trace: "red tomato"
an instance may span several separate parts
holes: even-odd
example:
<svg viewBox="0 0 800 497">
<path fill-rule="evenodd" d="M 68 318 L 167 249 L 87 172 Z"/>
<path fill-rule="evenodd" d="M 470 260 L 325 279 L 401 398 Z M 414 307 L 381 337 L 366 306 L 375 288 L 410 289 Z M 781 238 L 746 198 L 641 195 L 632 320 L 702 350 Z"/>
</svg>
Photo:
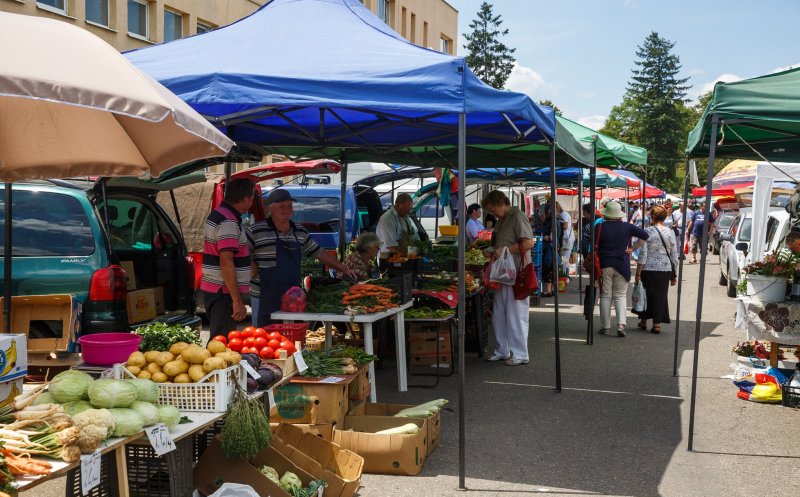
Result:
<svg viewBox="0 0 800 497">
<path fill-rule="evenodd" d="M 265 347 L 260 350 L 259 354 L 261 358 L 266 359 L 273 359 L 274 357 L 274 350 L 268 347 Z"/>
<path fill-rule="evenodd" d="M 268 334 L 268 338 L 271 340 L 280 340 L 282 336 L 279 332 L 271 332 Z"/>
<path fill-rule="evenodd" d="M 229 340 L 228 347 L 232 350 L 238 352 L 242 351 L 243 344 L 241 339 L 239 338 L 233 338 Z"/>
<path fill-rule="evenodd" d="M 241 339 L 241 333 L 238 331 L 234 330 L 230 332 L 229 332 L 227 337 L 229 341 L 235 339 Z"/>
<path fill-rule="evenodd" d="M 268 341 L 266 338 L 262 337 L 258 337 L 253 339 L 254 341 L 254 346 L 259 350 L 267 346 Z"/>
<path fill-rule="evenodd" d="M 256 329 L 253 334 L 254 339 L 255 338 L 260 338 L 258 337 L 264 338 L 268 338 L 268 334 L 267 333 L 264 329 L 260 328 L 256 328 Z"/>
<path fill-rule="evenodd" d="M 254 347 L 255 343 L 255 339 L 251 337 L 246 337 L 243 339 L 243 343 L 244 347 Z"/>
<path fill-rule="evenodd" d="M 219 341 L 222 343 L 227 345 L 227 338 L 223 335 L 218 335 L 214 337 L 213 336 L 212 340 Z"/>
<path fill-rule="evenodd" d="M 279 351 L 275 351 L 274 354 L 274 359 L 281 359 L 280 353 Z"/>
<path fill-rule="evenodd" d="M 287 354 L 291 355 L 296 351 L 295 347 L 293 343 L 289 341 L 284 341 L 279 344 L 279 348 L 287 351 Z"/>
<path fill-rule="evenodd" d="M 242 339 L 251 338 L 253 335 L 254 327 L 250 326 L 242 330 L 241 335 Z"/>
<path fill-rule="evenodd" d="M 280 341 L 277 339 L 270 337 L 270 339 L 267 344 L 268 346 L 273 348 L 274 349 L 278 349 L 280 345 Z"/>
<path fill-rule="evenodd" d="M 258 354 L 258 350 L 256 348 L 252 347 L 244 347 L 243 346 L 241 354 Z"/>
<path fill-rule="evenodd" d="M 279 339 L 280 342 L 288 341 L 292 342 L 291 341 L 290 339 L 283 335 L 281 335 Z"/>
</svg>

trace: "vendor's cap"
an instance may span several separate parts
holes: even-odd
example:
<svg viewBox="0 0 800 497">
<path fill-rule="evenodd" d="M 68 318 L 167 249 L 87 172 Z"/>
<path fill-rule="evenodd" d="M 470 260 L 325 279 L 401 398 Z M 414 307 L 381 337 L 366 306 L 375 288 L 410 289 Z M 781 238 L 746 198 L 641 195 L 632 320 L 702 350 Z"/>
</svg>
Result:
<svg viewBox="0 0 800 497">
<path fill-rule="evenodd" d="M 617 201 L 612 200 L 607 203 L 605 207 L 601 212 L 602 216 L 607 219 L 622 219 L 625 215 L 620 205 Z"/>
<path fill-rule="evenodd" d="M 267 204 L 270 205 L 273 203 L 278 203 L 283 202 L 288 200 L 293 201 L 296 199 L 293 199 L 288 191 L 284 189 L 276 189 L 271 192 L 267 198 Z"/>
</svg>

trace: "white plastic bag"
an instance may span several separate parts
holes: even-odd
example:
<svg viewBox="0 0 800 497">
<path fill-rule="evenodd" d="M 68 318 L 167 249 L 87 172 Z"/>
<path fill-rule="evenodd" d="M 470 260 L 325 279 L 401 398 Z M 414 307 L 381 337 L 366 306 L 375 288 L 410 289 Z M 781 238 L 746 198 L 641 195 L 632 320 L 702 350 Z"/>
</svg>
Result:
<svg viewBox="0 0 800 497">
<path fill-rule="evenodd" d="M 490 275 L 490 281 L 500 284 L 507 285 L 513 285 L 516 279 L 517 271 L 513 258 L 509 252 L 508 247 L 504 247 L 499 257 L 492 263 Z"/>
<path fill-rule="evenodd" d="M 251 486 L 243 484 L 233 483 L 224 483 L 220 488 L 209 497 L 259 497 L 259 495 Z"/>
<path fill-rule="evenodd" d="M 642 283 L 636 283 L 633 289 L 632 300 L 632 310 L 635 312 L 643 312 L 647 307 L 647 301 L 646 292 Z"/>
</svg>

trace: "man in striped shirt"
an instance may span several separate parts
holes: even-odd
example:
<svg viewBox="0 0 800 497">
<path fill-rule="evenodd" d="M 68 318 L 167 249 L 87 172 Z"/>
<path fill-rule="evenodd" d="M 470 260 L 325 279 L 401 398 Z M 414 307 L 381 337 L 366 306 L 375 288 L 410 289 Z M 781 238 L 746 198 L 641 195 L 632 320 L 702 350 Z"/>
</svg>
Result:
<svg viewBox="0 0 800 497">
<path fill-rule="evenodd" d="M 218 335 L 224 335 L 237 328 L 237 323 L 246 318 L 246 310 L 242 297 L 248 291 L 251 266 L 250 250 L 241 223 L 241 216 L 250 210 L 254 200 L 254 183 L 248 179 L 236 179 L 229 182 L 225 190 L 225 197 L 222 203 L 209 214 L 204 227 L 204 244 L 202 266 L 203 273 L 200 288 L 203 292 L 204 303 L 210 323 L 210 334 L 212 338 Z"/>
</svg>

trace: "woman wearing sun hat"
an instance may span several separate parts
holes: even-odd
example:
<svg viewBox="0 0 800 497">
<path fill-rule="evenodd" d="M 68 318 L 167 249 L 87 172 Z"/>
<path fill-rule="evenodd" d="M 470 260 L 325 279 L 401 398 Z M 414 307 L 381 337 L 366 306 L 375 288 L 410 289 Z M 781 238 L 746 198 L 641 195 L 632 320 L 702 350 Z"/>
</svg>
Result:
<svg viewBox="0 0 800 497">
<path fill-rule="evenodd" d="M 632 236 L 645 241 L 649 238 L 649 234 L 638 226 L 623 221 L 625 214 L 618 201 L 609 201 L 601 212 L 604 221 L 599 229 L 598 252 L 602 273 L 600 281 L 601 290 L 600 297 L 601 327 L 599 334 L 609 334 L 611 327 L 611 313 L 612 301 L 615 306 L 617 319 L 616 336 L 625 337 L 627 294 L 628 284 L 631 278 L 630 259 L 630 244 Z"/>
</svg>

